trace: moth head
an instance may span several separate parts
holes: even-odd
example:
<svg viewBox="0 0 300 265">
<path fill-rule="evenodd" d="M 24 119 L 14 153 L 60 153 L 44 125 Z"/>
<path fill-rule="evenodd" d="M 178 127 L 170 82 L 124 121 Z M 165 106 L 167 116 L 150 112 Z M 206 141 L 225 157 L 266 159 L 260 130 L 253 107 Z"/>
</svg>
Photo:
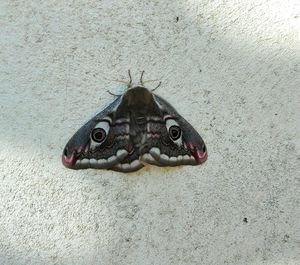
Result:
<svg viewBox="0 0 300 265">
<path fill-rule="evenodd" d="M 93 121 L 95 122 L 85 124 L 69 141 L 64 149 L 62 156 L 62 161 L 64 165 L 69 168 L 75 168 L 75 163 L 76 165 L 77 160 L 91 152 L 92 152 L 103 144 L 107 138 L 109 131 L 110 125 L 110 121 L 106 120 L 100 121 Z"/>
</svg>

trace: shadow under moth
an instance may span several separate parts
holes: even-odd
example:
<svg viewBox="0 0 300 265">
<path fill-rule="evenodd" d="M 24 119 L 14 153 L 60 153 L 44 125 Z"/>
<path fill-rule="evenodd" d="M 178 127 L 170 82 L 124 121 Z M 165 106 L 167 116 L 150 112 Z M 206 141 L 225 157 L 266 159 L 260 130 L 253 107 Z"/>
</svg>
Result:
<svg viewBox="0 0 300 265">
<path fill-rule="evenodd" d="M 80 128 L 68 142 L 63 151 L 62 160 L 65 167 L 72 169 L 84 169 L 88 168 L 107 169 L 123 172 L 131 172 L 139 170 L 146 164 L 150 164 L 159 166 L 198 165 L 205 162 L 207 158 L 207 151 L 205 143 L 195 129 L 165 100 L 153 93 L 154 89 L 150 90 L 145 87 L 142 79 L 144 71 L 142 73 L 139 85 L 133 87 L 130 71 L 128 71 L 130 79 L 126 92 L 122 95 L 118 95 L 116 99 L 106 108 L 95 116 Z"/>
</svg>

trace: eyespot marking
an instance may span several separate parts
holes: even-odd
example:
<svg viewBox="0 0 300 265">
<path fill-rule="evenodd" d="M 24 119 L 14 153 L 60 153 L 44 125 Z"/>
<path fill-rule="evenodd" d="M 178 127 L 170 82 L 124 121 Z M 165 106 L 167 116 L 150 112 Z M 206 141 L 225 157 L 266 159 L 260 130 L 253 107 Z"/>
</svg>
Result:
<svg viewBox="0 0 300 265">
<path fill-rule="evenodd" d="M 175 141 L 181 137 L 181 132 L 182 134 L 180 127 L 175 125 L 172 125 L 169 129 L 169 134 L 172 140 Z"/>
<path fill-rule="evenodd" d="M 90 148 L 93 150 L 98 146 L 102 144 L 106 139 L 108 135 L 110 127 L 110 125 L 109 121 L 108 121 L 103 120 L 98 123 L 97 123 L 91 132 L 90 137 Z"/>
<path fill-rule="evenodd" d="M 91 134 L 92 140 L 98 143 L 99 143 L 103 142 L 106 137 L 106 133 L 104 129 L 100 128 L 97 128 L 93 129 L 93 130 Z"/>
<path fill-rule="evenodd" d="M 178 146 L 182 146 L 183 142 L 182 141 L 182 131 L 179 125 L 175 120 L 174 118 L 169 117 L 166 119 L 165 117 L 166 122 L 166 126 L 170 139 Z"/>
</svg>

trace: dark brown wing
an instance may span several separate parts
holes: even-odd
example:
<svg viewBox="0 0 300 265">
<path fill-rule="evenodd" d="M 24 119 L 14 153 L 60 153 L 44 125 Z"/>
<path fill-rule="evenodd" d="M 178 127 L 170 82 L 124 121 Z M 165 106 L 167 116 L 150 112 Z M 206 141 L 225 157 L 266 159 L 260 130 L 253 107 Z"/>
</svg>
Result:
<svg viewBox="0 0 300 265">
<path fill-rule="evenodd" d="M 113 167 L 129 155 L 129 151 L 132 145 L 130 141 L 129 132 L 129 116 L 125 115 L 120 119 L 116 119 L 114 114 L 121 101 L 122 96 L 120 96 L 105 109 L 96 115 L 78 130 L 66 145 L 62 157 L 63 164 L 67 167 L 73 169 L 97 168 L 100 169 L 109 169 Z"/>
</svg>

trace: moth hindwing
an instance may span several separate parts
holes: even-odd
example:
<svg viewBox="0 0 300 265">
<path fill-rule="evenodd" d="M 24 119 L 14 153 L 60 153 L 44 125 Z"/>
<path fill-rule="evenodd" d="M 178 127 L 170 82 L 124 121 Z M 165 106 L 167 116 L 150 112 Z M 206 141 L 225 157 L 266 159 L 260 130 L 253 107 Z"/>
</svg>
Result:
<svg viewBox="0 0 300 265">
<path fill-rule="evenodd" d="M 146 88 L 141 81 L 141 85 L 130 87 L 124 94 L 119 96 L 106 108 L 95 116 L 80 128 L 68 142 L 63 152 L 62 159 L 63 164 L 68 168 L 75 169 L 84 169 L 88 168 L 107 169 L 124 172 L 132 172 L 140 169 L 146 164 L 150 164 L 158 166 L 199 165 L 206 161 L 207 157 L 207 151 L 205 143 L 195 129 L 181 116 L 177 112 L 167 101 L 156 95 Z"/>
</svg>

